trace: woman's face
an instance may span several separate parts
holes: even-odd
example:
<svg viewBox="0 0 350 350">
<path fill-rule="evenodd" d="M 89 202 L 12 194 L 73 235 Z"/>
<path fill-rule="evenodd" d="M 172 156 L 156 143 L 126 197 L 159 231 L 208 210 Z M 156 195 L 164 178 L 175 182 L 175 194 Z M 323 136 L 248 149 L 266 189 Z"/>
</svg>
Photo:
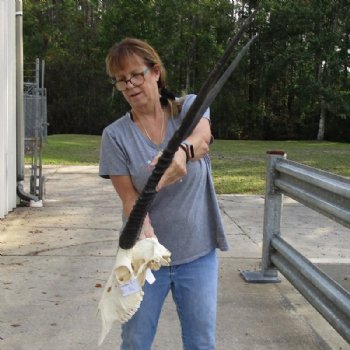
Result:
<svg viewBox="0 0 350 350">
<path fill-rule="evenodd" d="M 155 66 L 145 72 L 144 77 L 144 82 L 141 86 L 135 87 L 131 82 L 127 82 L 126 90 L 122 91 L 124 97 L 133 109 L 140 109 L 147 106 L 151 104 L 153 106 L 156 101 L 159 101 L 159 95 L 157 82 L 158 82 L 160 76 L 159 69 Z M 134 55 L 125 61 L 121 69 L 117 72 L 116 79 L 117 81 L 122 80 L 126 80 L 131 79 L 132 75 L 140 73 L 144 71 L 147 67 L 144 61 L 140 56 Z"/>
</svg>

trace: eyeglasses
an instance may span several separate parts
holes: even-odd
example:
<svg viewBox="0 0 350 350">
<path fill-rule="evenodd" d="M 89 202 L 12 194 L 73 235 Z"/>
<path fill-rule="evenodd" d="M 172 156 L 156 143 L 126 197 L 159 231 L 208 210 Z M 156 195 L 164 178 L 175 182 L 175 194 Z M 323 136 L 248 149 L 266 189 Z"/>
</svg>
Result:
<svg viewBox="0 0 350 350">
<path fill-rule="evenodd" d="M 116 88 L 119 91 L 125 91 L 127 87 L 128 82 L 130 82 L 134 87 L 138 87 L 142 85 L 143 84 L 145 80 L 144 76 L 149 72 L 150 68 L 148 66 L 145 70 L 139 73 L 135 73 L 131 75 L 130 79 L 126 80 L 127 79 L 117 80 L 112 79 L 112 83 Z"/>
</svg>

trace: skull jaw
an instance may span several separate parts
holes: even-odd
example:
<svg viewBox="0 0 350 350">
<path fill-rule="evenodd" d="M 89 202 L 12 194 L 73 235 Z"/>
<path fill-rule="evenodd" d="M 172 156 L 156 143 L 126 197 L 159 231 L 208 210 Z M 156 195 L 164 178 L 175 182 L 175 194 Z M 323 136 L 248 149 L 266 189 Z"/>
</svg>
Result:
<svg viewBox="0 0 350 350">
<path fill-rule="evenodd" d="M 126 250 L 119 248 L 117 254 L 116 261 L 103 292 L 98 308 L 101 315 L 102 325 L 102 329 L 98 344 L 101 345 L 106 336 L 110 330 L 114 322 L 125 323 L 133 316 L 140 307 L 143 297 L 142 287 L 145 282 L 147 269 L 159 270 L 161 266 L 169 266 L 171 253 L 164 246 L 159 243 L 157 237 L 153 237 L 144 239 L 137 242 L 135 246 L 131 249 Z M 122 295 L 121 287 L 134 279 L 138 280 L 140 290 L 134 293 L 127 295 Z"/>
</svg>

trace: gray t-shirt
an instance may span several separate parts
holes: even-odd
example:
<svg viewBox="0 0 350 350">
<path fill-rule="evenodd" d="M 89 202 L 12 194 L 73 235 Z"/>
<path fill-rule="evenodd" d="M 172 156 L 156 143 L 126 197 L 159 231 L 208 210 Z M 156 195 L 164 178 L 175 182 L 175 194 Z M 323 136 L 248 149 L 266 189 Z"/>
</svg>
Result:
<svg viewBox="0 0 350 350">
<path fill-rule="evenodd" d="M 149 209 L 149 215 L 154 229 L 159 241 L 172 252 L 172 265 L 190 262 L 208 253 L 215 248 L 228 251 L 228 246 L 224 231 L 211 174 L 210 158 L 207 154 L 201 160 L 187 163 L 187 174 L 182 181 L 165 187 L 158 192 Z M 128 113 L 105 128 L 102 137 L 99 175 L 107 179 L 111 175 L 129 175 L 137 191 L 141 193 L 153 169 L 149 165 L 150 161 L 158 154 L 160 148 L 164 149 L 170 139 L 181 123 L 185 115 L 196 96 L 187 94 L 180 113 L 176 118 L 168 118 L 166 137 L 160 147 L 152 143 L 140 130 L 131 119 L 130 113 Z M 209 119 L 209 109 L 203 117 Z"/>
</svg>

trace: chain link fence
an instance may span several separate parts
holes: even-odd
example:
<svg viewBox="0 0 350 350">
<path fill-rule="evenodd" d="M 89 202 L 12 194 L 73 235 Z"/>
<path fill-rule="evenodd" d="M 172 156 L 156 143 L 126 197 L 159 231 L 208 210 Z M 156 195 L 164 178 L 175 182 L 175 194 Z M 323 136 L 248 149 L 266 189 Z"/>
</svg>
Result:
<svg viewBox="0 0 350 350">
<path fill-rule="evenodd" d="M 42 60 L 36 59 L 35 63 L 26 65 L 24 68 L 24 106 L 25 128 L 25 152 L 26 156 L 30 156 L 31 160 L 30 193 L 43 199 L 44 195 L 44 184 L 45 180 L 42 174 L 42 163 L 43 147 L 44 143 L 47 139 L 47 129 L 48 125 L 47 120 L 47 99 L 46 90 L 44 86 L 44 78 L 45 62 Z"/>
</svg>

